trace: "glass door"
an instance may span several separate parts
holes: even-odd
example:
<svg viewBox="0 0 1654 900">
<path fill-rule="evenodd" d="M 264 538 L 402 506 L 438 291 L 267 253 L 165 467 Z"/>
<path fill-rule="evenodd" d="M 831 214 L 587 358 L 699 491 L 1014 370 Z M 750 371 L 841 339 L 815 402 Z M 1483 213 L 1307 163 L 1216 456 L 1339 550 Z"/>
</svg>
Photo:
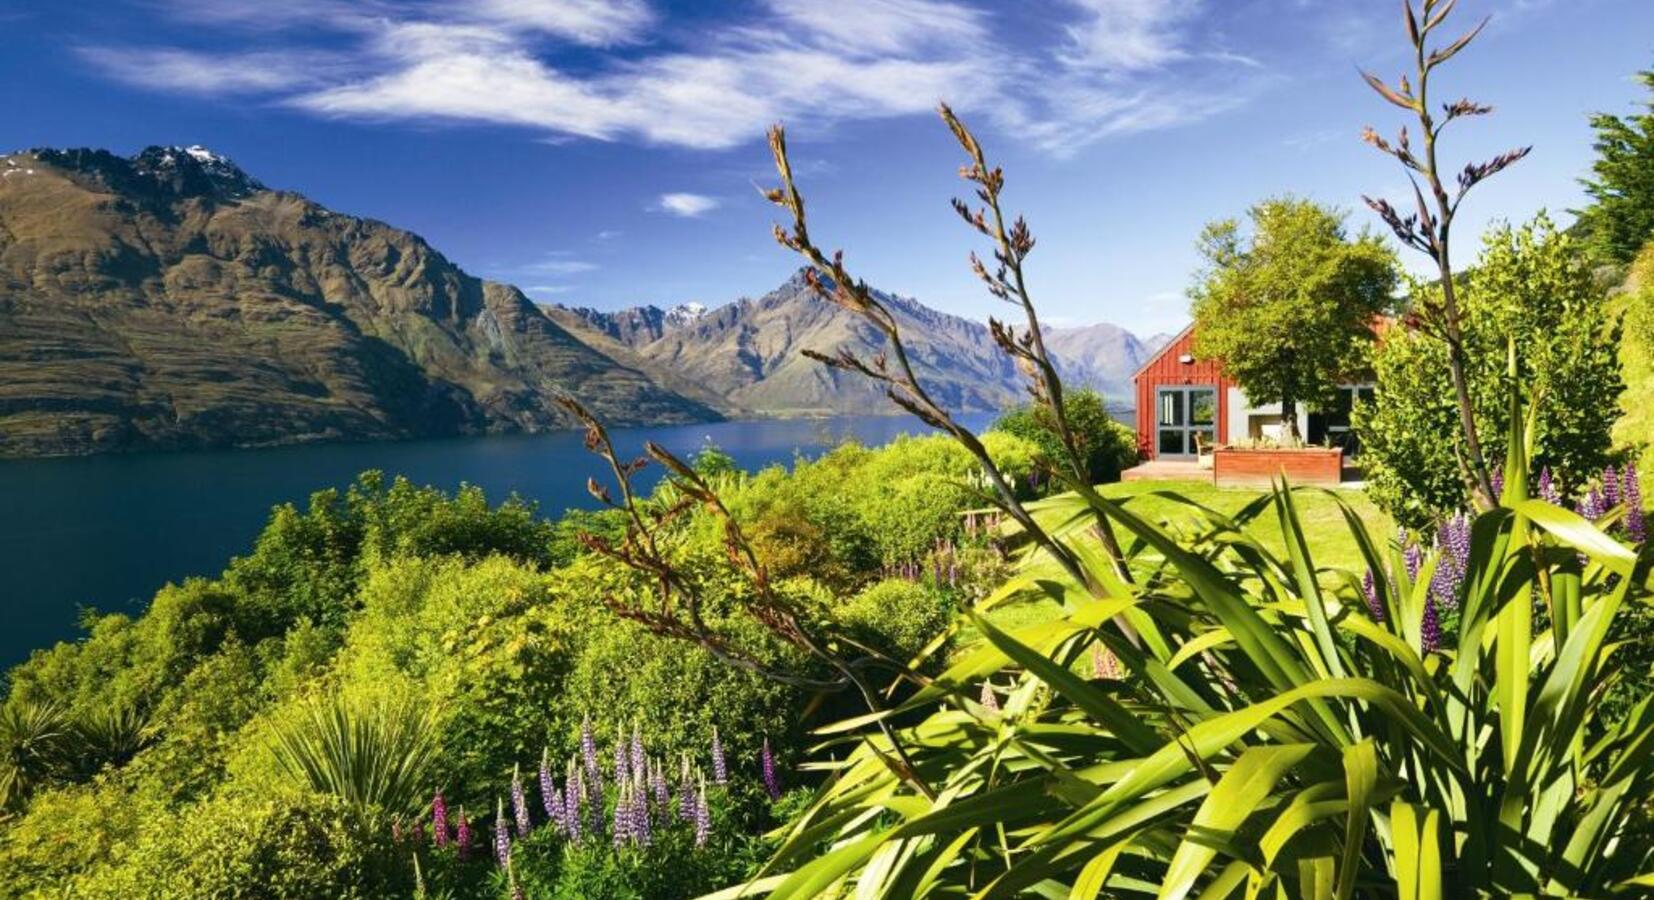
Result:
<svg viewBox="0 0 1654 900">
<path fill-rule="evenodd" d="M 1193 458 L 1202 446 L 1209 447 L 1215 443 L 1215 427 L 1217 412 L 1217 395 L 1215 387 L 1201 386 L 1160 387 L 1157 392 L 1157 416 L 1156 455 L 1161 458 Z"/>
</svg>

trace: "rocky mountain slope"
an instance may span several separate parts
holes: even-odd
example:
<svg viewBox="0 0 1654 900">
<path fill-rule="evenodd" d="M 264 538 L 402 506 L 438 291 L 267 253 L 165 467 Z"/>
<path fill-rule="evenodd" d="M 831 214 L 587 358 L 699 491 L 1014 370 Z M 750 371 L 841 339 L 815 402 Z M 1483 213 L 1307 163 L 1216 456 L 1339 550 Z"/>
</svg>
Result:
<svg viewBox="0 0 1654 900">
<path fill-rule="evenodd" d="M 269 190 L 227 160 L 201 148 L 151 148 L 128 159 L 94 150 L 39 150 L 0 157 L 0 455 L 70 454 L 120 449 L 239 445 L 535 430 L 569 424 L 553 400 L 558 389 L 571 391 L 615 423 L 691 421 L 718 417 L 711 404 L 682 396 L 570 335 L 514 287 L 479 280 L 460 270 L 416 235 L 376 222 L 334 213 L 296 194 Z"/>
<path fill-rule="evenodd" d="M 799 274 L 760 299 L 743 299 L 714 309 L 641 307 L 612 312 L 557 306 L 547 307 L 552 318 L 593 347 L 652 373 L 672 389 L 685 392 L 706 391 L 734 414 L 883 413 L 893 408 L 879 389 L 862 377 L 825 368 L 801 355 L 803 348 L 831 353 L 844 346 L 868 358 L 882 347 L 881 335 L 854 317 L 813 295 Z M 895 311 L 919 375 L 936 396 L 954 408 L 969 411 L 996 411 L 1026 399 L 1022 380 L 981 323 L 935 311 L 910 298 L 879 295 Z M 1130 404 L 1130 376 L 1159 344 L 1143 341 L 1118 326 L 1101 324 L 1084 328 L 1051 330 L 1050 344 L 1068 383 L 1099 388 L 1112 403 Z"/>
</svg>

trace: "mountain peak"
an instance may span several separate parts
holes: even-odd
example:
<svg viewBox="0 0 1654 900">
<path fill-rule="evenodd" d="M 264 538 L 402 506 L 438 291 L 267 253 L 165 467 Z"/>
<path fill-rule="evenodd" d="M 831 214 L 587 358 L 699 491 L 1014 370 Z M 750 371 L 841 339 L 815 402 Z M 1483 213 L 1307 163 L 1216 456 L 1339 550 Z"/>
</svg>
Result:
<svg viewBox="0 0 1654 900">
<path fill-rule="evenodd" d="M 57 149 L 39 148 L 30 151 L 39 162 L 90 177 L 112 191 L 169 200 L 190 197 L 202 197 L 220 200 L 240 199 L 267 188 L 228 158 L 201 145 L 169 146 L 152 145 L 129 157 L 120 157 L 108 151 L 88 148 Z"/>
</svg>

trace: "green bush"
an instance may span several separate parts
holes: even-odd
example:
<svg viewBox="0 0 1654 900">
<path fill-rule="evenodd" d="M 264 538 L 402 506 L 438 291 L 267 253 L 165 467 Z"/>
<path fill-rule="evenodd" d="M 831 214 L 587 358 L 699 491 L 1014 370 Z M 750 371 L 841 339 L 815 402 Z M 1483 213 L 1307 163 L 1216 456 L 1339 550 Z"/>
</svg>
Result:
<svg viewBox="0 0 1654 900">
<path fill-rule="evenodd" d="M 1093 389 L 1064 392 L 1066 418 L 1080 446 L 1085 467 L 1092 484 L 1117 481 L 1121 472 L 1138 462 L 1137 434 L 1133 428 L 1117 421 L 1108 413 L 1103 396 Z M 1039 405 L 1024 405 L 1009 411 L 993 424 L 992 431 L 1005 433 L 1022 439 L 1033 445 L 1047 466 L 1066 473 L 1066 455 L 1048 409 Z"/>
<path fill-rule="evenodd" d="M 1575 491 L 1608 463 L 1621 383 L 1615 351 L 1619 330 L 1607 315 L 1604 293 L 1595 283 L 1584 253 L 1575 241 L 1542 216 L 1520 229 L 1499 226 L 1488 233 L 1479 265 L 1467 274 L 1459 293 L 1473 404 L 1485 452 L 1491 460 L 1502 458 L 1511 381 L 1506 373 L 1507 339 L 1515 337 L 1519 368 L 1517 382 L 1535 407 L 1534 470 L 1550 469 L 1566 493 Z M 1360 438 L 1369 490 L 1376 502 L 1404 525 L 1418 526 L 1467 507 L 1468 499 L 1458 473 L 1457 454 L 1464 453 L 1442 340 L 1399 326 L 1388 328 L 1373 353 L 1378 385 L 1374 404 L 1358 404 L 1352 420 Z M 1420 292 L 1440 290 L 1434 284 L 1414 286 Z"/>
<path fill-rule="evenodd" d="M 151 821 L 117 864 L 92 869 L 69 884 L 67 895 L 91 899 L 126 900 L 137 897 L 207 900 L 211 898 L 259 898 L 263 900 L 312 900 L 316 898 L 378 898 L 410 891 L 411 872 L 403 874 L 405 863 L 390 856 L 388 843 L 363 840 L 348 805 L 336 798 L 319 794 L 236 795 L 218 796 L 193 806 L 187 816 L 164 816 Z"/>
<path fill-rule="evenodd" d="M 932 586 L 899 579 L 888 579 L 877 583 L 856 595 L 836 611 L 836 619 L 860 640 L 903 662 L 913 657 L 943 631 L 955 613 L 953 605 L 945 595 Z"/>
</svg>

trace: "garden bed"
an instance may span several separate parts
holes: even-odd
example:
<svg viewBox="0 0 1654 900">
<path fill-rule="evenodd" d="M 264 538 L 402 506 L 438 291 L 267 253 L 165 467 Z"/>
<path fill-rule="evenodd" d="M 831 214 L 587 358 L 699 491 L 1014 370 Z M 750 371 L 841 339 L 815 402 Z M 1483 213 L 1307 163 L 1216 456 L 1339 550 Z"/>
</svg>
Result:
<svg viewBox="0 0 1654 900">
<path fill-rule="evenodd" d="M 1214 484 L 1222 487 L 1243 486 L 1268 486 L 1273 478 L 1284 474 L 1292 484 L 1334 486 L 1340 484 L 1343 465 L 1342 448 L 1313 447 L 1263 448 L 1217 447 L 1213 453 Z"/>
</svg>

